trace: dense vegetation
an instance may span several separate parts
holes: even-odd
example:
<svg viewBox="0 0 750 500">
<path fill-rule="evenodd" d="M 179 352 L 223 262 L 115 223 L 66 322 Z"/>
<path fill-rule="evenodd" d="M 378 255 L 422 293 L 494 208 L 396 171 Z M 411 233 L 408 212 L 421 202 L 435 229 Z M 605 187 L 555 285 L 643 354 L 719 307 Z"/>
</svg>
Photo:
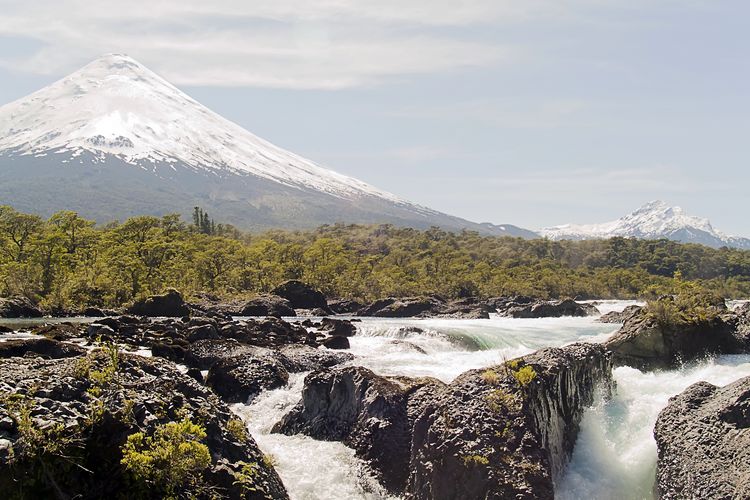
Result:
<svg viewBox="0 0 750 500">
<path fill-rule="evenodd" d="M 673 291 L 675 273 L 726 297 L 750 296 L 750 252 L 724 248 L 716 249 L 664 240 L 648 241 L 621 238 L 577 242 L 485 237 L 471 231 L 456 234 L 434 229 L 424 231 L 390 226 L 327 225 L 310 232 L 275 231 L 262 234 L 242 234 L 231 226 L 216 224 L 198 209 L 193 224 L 185 224 L 176 214 L 162 217 L 141 216 L 100 227 L 70 211 L 59 212 L 46 221 L 3 205 L 0 209 L 0 296 L 25 295 L 53 308 L 88 305 L 118 306 L 146 294 L 161 292 L 165 287 L 175 287 L 189 294 L 203 291 L 225 296 L 245 296 L 270 290 L 286 279 L 301 279 L 323 290 L 328 296 L 367 300 L 387 296 L 438 294 L 448 297 L 524 294 L 543 297 L 582 296 L 602 298 L 646 297 Z"/>
</svg>

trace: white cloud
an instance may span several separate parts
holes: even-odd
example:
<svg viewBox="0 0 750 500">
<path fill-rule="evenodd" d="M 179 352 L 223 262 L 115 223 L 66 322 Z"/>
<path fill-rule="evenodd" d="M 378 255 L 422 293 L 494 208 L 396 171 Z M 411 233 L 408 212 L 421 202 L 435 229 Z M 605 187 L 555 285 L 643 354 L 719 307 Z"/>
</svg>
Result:
<svg viewBox="0 0 750 500">
<path fill-rule="evenodd" d="M 41 74 L 59 75 L 73 70 L 97 56 L 109 52 L 126 52 L 179 85 L 253 86 L 332 89 L 377 84 L 399 76 L 447 71 L 469 66 L 483 66 L 513 59 L 515 49 L 492 42 L 471 40 L 465 34 L 449 33 L 435 26 L 462 26 L 502 19 L 517 20 L 529 15 L 547 0 L 524 2 L 490 0 L 458 2 L 443 0 L 385 1 L 341 0 L 311 1 L 307 0 L 199 1 L 117 1 L 43 0 L 34 2 L 0 1 L 0 36 L 27 38 L 42 45 L 29 56 L 5 58 L 0 64 L 7 68 Z"/>
</svg>

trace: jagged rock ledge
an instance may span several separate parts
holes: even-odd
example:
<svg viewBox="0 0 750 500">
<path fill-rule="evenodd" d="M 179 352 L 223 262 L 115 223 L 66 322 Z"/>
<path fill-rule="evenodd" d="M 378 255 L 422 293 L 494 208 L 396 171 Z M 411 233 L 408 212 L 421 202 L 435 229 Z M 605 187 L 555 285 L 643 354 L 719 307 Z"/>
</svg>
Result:
<svg viewBox="0 0 750 500">
<path fill-rule="evenodd" d="M 274 427 L 274 431 L 289 434 L 303 433 L 319 439 L 339 440 L 355 449 L 358 456 L 366 460 L 388 491 L 417 499 L 552 498 L 553 480 L 562 470 L 573 448 L 584 409 L 593 403 L 597 390 L 611 391 L 612 384 L 610 356 L 601 345 L 575 344 L 567 347 L 545 349 L 490 369 L 468 371 L 447 385 L 430 378 L 381 377 L 363 368 L 351 367 L 315 372 L 307 376 L 301 402 Z"/>
<path fill-rule="evenodd" d="M 677 396 L 670 399 L 669 404 L 659 415 L 654 432 L 658 450 L 656 486 L 661 499 L 666 500 L 689 498 L 714 499 L 737 499 L 750 497 L 750 377 L 746 377 L 724 387 L 720 388 L 706 382 L 695 383 Z"/>
<path fill-rule="evenodd" d="M 628 365 L 643 369 L 668 368 L 708 355 L 727 354 L 738 354 L 750 352 L 750 304 L 731 311 L 723 308 L 720 313 L 705 320 L 693 321 L 668 322 L 650 313 L 647 308 L 632 309 L 627 313 L 623 326 L 603 344 L 613 352 L 615 365 Z"/>
<path fill-rule="evenodd" d="M 237 499 L 288 498 L 281 480 L 240 421 L 231 415 L 228 407 L 213 392 L 182 373 L 170 362 L 99 350 L 89 355 L 46 360 L 34 357 L 0 359 L 0 490 L 7 494 L 24 498 L 118 498 L 126 492 L 142 493 L 142 498 L 162 498 L 166 495 L 195 498 L 232 498 Z M 154 445 L 154 453 L 171 453 L 169 465 L 162 464 L 154 454 L 154 465 L 144 461 L 139 476 L 123 464 L 125 445 L 129 437 L 139 432 L 150 438 L 140 442 L 147 452 Z M 175 440 L 160 441 L 157 432 L 169 423 L 182 421 L 200 424 L 206 436 L 169 434 L 170 438 L 184 438 L 188 452 L 167 447 L 178 444 Z M 196 469 L 179 470 L 190 465 Z"/>
</svg>

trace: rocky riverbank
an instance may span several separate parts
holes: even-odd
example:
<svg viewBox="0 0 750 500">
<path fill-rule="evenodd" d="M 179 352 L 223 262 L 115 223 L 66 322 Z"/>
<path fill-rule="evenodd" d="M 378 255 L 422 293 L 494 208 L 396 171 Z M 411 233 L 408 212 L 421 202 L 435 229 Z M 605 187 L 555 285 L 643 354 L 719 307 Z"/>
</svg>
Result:
<svg viewBox="0 0 750 500">
<path fill-rule="evenodd" d="M 595 315 L 599 313 L 594 305 L 567 300 L 547 300 L 521 296 L 492 298 L 485 300 L 474 298 L 447 300 L 439 296 L 407 297 L 388 297 L 365 304 L 350 300 L 328 299 L 319 291 L 300 281 L 290 279 L 269 293 L 244 301 L 225 301 L 209 294 L 201 294 L 192 301 L 185 301 L 180 293 L 175 290 L 168 290 L 165 294 L 152 296 L 136 301 L 128 307 L 116 310 L 91 307 L 67 310 L 61 309 L 44 310 L 25 297 L 16 297 L 0 300 L 0 318 L 33 318 L 45 316 L 69 317 L 76 316 L 101 317 L 128 314 L 139 316 L 160 317 L 206 316 L 213 317 L 261 317 L 326 316 L 337 315 L 401 318 L 430 318 L 487 319 L 492 314 L 515 318 L 530 318 L 571 316 L 578 317 Z"/>
<path fill-rule="evenodd" d="M 659 415 L 654 432 L 658 448 L 657 487 L 660 498 L 667 500 L 690 498 L 712 499 L 727 498 L 750 498 L 750 378 L 744 378 L 724 387 L 717 387 L 705 382 L 696 383 L 680 394 L 671 399 L 668 405 Z"/>
<path fill-rule="evenodd" d="M 553 479 L 559 476 L 573 448 L 584 408 L 592 403 L 597 389 L 611 390 L 611 362 L 605 350 L 592 344 L 577 344 L 561 349 L 546 349 L 492 368 L 467 372 L 450 384 L 427 378 L 383 377 L 362 368 L 355 367 L 314 372 L 306 378 L 302 401 L 276 425 L 275 431 L 289 434 L 304 433 L 318 439 L 339 440 L 351 447 L 372 466 L 384 486 L 393 493 L 423 499 L 475 498 L 550 498 L 553 494 Z"/>
</svg>

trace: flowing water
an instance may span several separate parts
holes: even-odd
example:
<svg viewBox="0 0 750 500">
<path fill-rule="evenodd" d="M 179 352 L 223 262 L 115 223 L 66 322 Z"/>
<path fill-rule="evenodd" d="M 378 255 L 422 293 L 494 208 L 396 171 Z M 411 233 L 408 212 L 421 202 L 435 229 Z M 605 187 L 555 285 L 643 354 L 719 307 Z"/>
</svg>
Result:
<svg viewBox="0 0 750 500">
<path fill-rule="evenodd" d="M 612 399 L 599 401 L 585 413 L 577 443 L 567 471 L 556 485 L 556 495 L 563 500 L 592 499 L 609 500 L 652 499 L 656 459 L 656 447 L 652 433 L 656 417 L 668 400 L 691 384 L 703 380 L 722 386 L 750 373 L 750 355 L 720 357 L 668 371 L 646 372 L 624 367 L 613 370 L 618 389 Z M 618 329 L 619 325 L 597 323 L 594 318 L 513 319 L 494 317 L 488 320 L 408 319 L 362 318 L 357 335 L 351 338 L 351 352 L 357 356 L 353 364 L 364 366 L 381 375 L 433 376 L 448 383 L 465 370 L 488 366 L 549 346 L 560 346 L 578 341 L 601 342 Z M 262 394 L 248 405 L 234 405 L 232 409 L 243 418 L 263 451 L 271 456 L 292 498 L 300 500 L 329 499 L 381 499 L 387 496 L 350 449 L 340 443 L 318 441 L 305 436 L 287 436 L 270 433 L 272 426 L 300 400 L 305 374 L 292 374 L 288 386 Z M 596 305 L 602 313 L 622 309 L 633 302 L 606 301 Z"/>
</svg>

